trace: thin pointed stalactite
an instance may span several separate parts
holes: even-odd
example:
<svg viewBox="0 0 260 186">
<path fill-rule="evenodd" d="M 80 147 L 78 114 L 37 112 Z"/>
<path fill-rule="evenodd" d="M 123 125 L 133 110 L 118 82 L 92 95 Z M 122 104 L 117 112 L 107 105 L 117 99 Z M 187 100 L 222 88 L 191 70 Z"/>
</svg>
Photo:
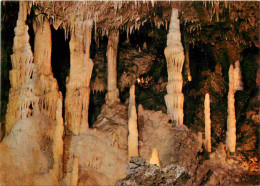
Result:
<svg viewBox="0 0 260 186">
<path fill-rule="evenodd" d="M 183 125 L 183 107 L 184 97 L 182 93 L 182 85 L 183 81 L 182 76 L 182 69 L 184 61 L 184 54 L 183 47 L 181 42 L 181 38 L 180 27 L 178 16 L 178 10 L 176 9 L 172 9 L 172 13 L 170 25 L 169 32 L 167 36 L 167 46 L 164 51 L 167 62 L 168 79 L 167 90 L 167 95 L 165 95 L 165 100 L 167 108 L 167 112 L 170 113 L 172 121 L 174 121 L 177 127 Z"/>
</svg>

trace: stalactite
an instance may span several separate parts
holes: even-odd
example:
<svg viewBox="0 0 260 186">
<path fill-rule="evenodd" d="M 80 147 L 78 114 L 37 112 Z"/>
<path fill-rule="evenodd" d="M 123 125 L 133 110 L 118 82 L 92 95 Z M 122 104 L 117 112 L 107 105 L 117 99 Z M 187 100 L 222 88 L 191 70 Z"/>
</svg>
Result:
<svg viewBox="0 0 260 186">
<path fill-rule="evenodd" d="M 150 157 L 150 162 L 148 163 L 153 164 L 154 164 L 160 167 L 160 163 L 158 150 L 155 148 L 153 148 L 151 158 Z"/>
<path fill-rule="evenodd" d="M 243 85 L 242 81 L 240 67 L 240 63 L 238 59 L 235 63 L 234 74 L 234 87 L 235 91 L 239 90 L 243 90 Z"/>
<path fill-rule="evenodd" d="M 76 135 L 80 133 L 84 133 L 89 127 L 88 120 L 89 98 L 90 94 L 90 82 L 92 73 L 93 65 L 94 65 L 90 57 L 91 32 L 93 23 L 91 19 L 87 21 L 75 21 L 75 25 L 73 31 L 72 29 L 70 44 L 70 74 L 67 81 L 66 88 L 67 89 L 65 103 L 65 123 L 68 129 Z"/>
<path fill-rule="evenodd" d="M 226 142 L 226 143 L 230 150 L 230 152 L 235 152 L 236 144 L 236 126 L 235 107 L 235 100 L 234 95 L 235 91 L 234 82 L 234 70 L 233 65 L 230 65 L 229 72 L 229 83 L 228 102 L 228 110 L 227 123 Z"/>
<path fill-rule="evenodd" d="M 185 43 L 185 75 L 188 79 L 188 81 L 192 81 L 192 77 L 190 72 L 189 57 L 189 43 Z"/>
<path fill-rule="evenodd" d="M 205 148 L 207 152 L 211 152 L 211 127 L 210 110 L 210 98 L 208 92 L 205 96 L 204 107 L 205 123 Z"/>
<path fill-rule="evenodd" d="M 171 119 L 175 122 L 177 126 L 183 125 L 183 107 L 184 97 L 182 93 L 182 68 L 184 61 L 184 53 L 181 41 L 181 37 L 179 21 L 178 16 L 178 10 L 173 8 L 172 12 L 171 21 L 168 35 L 167 36 L 167 46 L 164 51 L 167 62 L 168 79 L 167 90 L 167 95 L 165 96 L 165 100 L 167 108 L 167 112 L 171 114 Z"/>
<path fill-rule="evenodd" d="M 107 54 L 107 89 L 106 100 L 106 104 L 110 105 L 116 102 L 120 102 L 119 97 L 119 91 L 117 87 L 117 55 L 118 49 L 119 35 L 119 31 L 117 30 L 111 30 L 109 33 L 108 39 Z"/>
<path fill-rule="evenodd" d="M 128 112 L 128 128 L 129 132 L 128 141 L 128 154 L 129 160 L 130 160 L 132 156 L 137 156 L 139 155 L 138 150 L 138 136 L 137 121 L 137 117 L 135 99 L 135 87 L 133 84 L 130 89 L 130 94 Z"/>
</svg>

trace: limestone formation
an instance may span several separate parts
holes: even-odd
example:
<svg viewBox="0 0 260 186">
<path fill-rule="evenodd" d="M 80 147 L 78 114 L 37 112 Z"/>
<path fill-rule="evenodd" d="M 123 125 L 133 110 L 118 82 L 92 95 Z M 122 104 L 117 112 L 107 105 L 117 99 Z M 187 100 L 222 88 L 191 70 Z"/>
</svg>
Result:
<svg viewBox="0 0 260 186">
<path fill-rule="evenodd" d="M 153 148 L 151 158 L 149 163 L 152 164 L 154 164 L 158 166 L 159 167 L 160 167 L 160 163 L 158 150 L 155 148 Z"/>
<path fill-rule="evenodd" d="M 241 74 L 240 65 L 240 63 L 238 59 L 235 63 L 234 74 L 234 87 L 235 91 L 239 90 L 243 90 L 243 86 Z"/>
<path fill-rule="evenodd" d="M 29 42 L 28 27 L 25 23 L 27 15 L 27 7 L 29 5 L 25 2 L 20 2 L 19 11 L 13 47 L 13 55 L 11 55 L 12 69 L 10 72 L 10 78 L 11 86 L 6 118 L 6 133 L 9 134 L 14 124 L 21 119 L 37 114 L 41 113 L 55 120 L 56 103 L 59 96 L 57 82 L 54 78 L 51 69 L 51 34 L 49 22 L 36 16 L 36 22 L 34 22 L 35 40 L 35 54 L 33 56 Z"/>
<path fill-rule="evenodd" d="M 81 21 L 79 20 L 75 22 L 74 28 L 71 33 L 70 48 L 70 74 L 67 80 L 66 87 L 65 112 L 65 123 L 68 129 L 74 133 L 72 134 L 78 135 L 79 133 L 83 133 L 89 128 L 88 119 L 89 100 L 90 92 L 90 86 L 89 88 L 93 67 L 93 63 L 90 57 L 91 32 L 92 28 L 92 20 Z"/>
<path fill-rule="evenodd" d="M 107 59 L 107 85 L 106 104 L 108 104 L 109 105 L 115 102 L 120 102 L 119 97 L 119 91 L 117 87 L 117 57 L 118 49 L 119 35 L 119 31 L 117 30 L 111 30 L 109 33 L 108 38 L 107 55 L 106 53 Z"/>
<path fill-rule="evenodd" d="M 167 108 L 167 112 L 171 114 L 171 119 L 174 121 L 177 126 L 183 125 L 183 107 L 184 97 L 182 93 L 182 85 L 183 81 L 182 76 L 182 69 L 184 61 L 184 54 L 183 47 L 181 41 L 181 37 L 179 21 L 178 16 L 178 10 L 176 9 L 172 9 L 172 12 L 170 25 L 169 32 L 167 36 L 167 46 L 164 51 L 165 56 L 167 61 L 168 81 L 167 88 L 167 95 L 165 96 L 165 100 Z"/>
<path fill-rule="evenodd" d="M 189 56 L 189 44 L 187 43 L 185 43 L 185 75 L 188 79 L 188 81 L 192 81 L 192 77 L 190 71 Z"/>
<path fill-rule="evenodd" d="M 139 155 L 138 150 L 138 134 L 137 121 L 137 117 L 135 99 L 135 85 L 132 85 L 130 89 L 130 94 L 128 112 L 128 128 L 129 132 L 128 139 L 128 156 L 129 160 L 130 160 L 132 156 L 137 156 Z"/>
<path fill-rule="evenodd" d="M 235 152 L 236 144 L 236 124 L 235 105 L 235 100 L 234 96 L 235 90 L 234 84 L 235 86 L 234 79 L 234 70 L 233 65 L 230 65 L 229 72 L 229 83 L 228 102 L 228 107 L 227 126 L 226 139 L 226 143 L 230 150 L 230 152 Z"/>
<path fill-rule="evenodd" d="M 210 98 L 208 92 L 205 96 L 204 106 L 205 122 L 205 148 L 207 152 L 211 152 L 211 127 L 210 110 Z"/>
</svg>

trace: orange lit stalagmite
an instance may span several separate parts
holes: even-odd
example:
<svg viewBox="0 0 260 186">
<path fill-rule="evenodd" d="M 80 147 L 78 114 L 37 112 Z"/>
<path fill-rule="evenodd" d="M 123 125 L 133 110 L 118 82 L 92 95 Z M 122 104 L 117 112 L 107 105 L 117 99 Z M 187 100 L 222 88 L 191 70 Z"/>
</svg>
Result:
<svg viewBox="0 0 260 186">
<path fill-rule="evenodd" d="M 89 128 L 88 121 L 88 112 L 89 104 L 90 86 L 89 88 L 92 71 L 93 67 L 93 63 L 90 57 L 90 53 L 91 35 L 92 23 L 91 19 L 86 21 L 76 21 L 73 29 L 71 33 L 70 48 L 70 74 L 67 80 L 66 88 L 67 88 L 65 103 L 65 121 L 67 128 L 71 131 L 76 135 L 85 131 Z"/>
<path fill-rule="evenodd" d="M 211 127 L 210 110 L 210 97 L 208 93 L 205 96 L 204 106 L 205 122 L 205 148 L 207 152 L 211 152 Z"/>
<path fill-rule="evenodd" d="M 234 95 L 237 90 L 241 90 L 243 89 L 242 85 L 241 76 L 240 65 L 239 61 L 236 61 L 234 69 L 233 65 L 230 65 L 229 72 L 229 83 L 228 102 L 228 107 L 227 126 L 226 139 L 226 143 L 230 150 L 230 152 L 235 152 L 236 146 L 236 124 L 235 105 L 235 99 Z"/>
<path fill-rule="evenodd" d="M 173 8 L 172 12 L 170 25 L 169 32 L 167 36 L 167 46 L 164 51 L 167 62 L 168 79 L 167 90 L 167 95 L 165 96 L 165 100 L 167 108 L 167 112 L 171 114 L 171 119 L 175 122 L 176 126 L 180 126 L 183 125 L 183 107 L 184 97 L 182 93 L 182 85 L 183 81 L 182 76 L 182 69 L 184 61 L 184 54 L 183 47 L 181 41 L 181 37 L 179 21 L 178 16 L 178 10 Z"/>
<path fill-rule="evenodd" d="M 119 31 L 117 30 L 110 30 L 108 37 L 107 56 L 107 85 L 106 104 L 108 104 L 109 105 L 114 103 L 115 102 L 120 102 L 119 97 L 119 91 L 117 87 L 117 55 L 118 49 L 119 35 Z"/>
</svg>

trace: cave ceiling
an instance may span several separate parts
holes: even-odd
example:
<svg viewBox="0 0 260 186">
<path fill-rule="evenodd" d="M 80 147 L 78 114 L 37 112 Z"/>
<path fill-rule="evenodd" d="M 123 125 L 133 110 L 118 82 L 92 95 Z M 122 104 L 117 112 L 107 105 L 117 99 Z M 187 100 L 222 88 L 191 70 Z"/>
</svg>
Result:
<svg viewBox="0 0 260 186">
<path fill-rule="evenodd" d="M 214 45 L 221 43 L 226 46 L 226 41 L 231 41 L 233 47 L 242 48 L 254 45 L 259 47 L 259 41 L 258 36 L 259 30 L 258 26 L 259 22 L 259 2 L 250 2 L 242 1 L 238 2 L 232 1 L 203 1 L 199 2 L 189 1 L 158 1 L 140 1 L 136 2 L 130 1 L 107 1 L 103 2 L 99 1 L 35 1 L 30 2 L 28 6 L 34 10 L 35 16 L 39 19 L 48 18 L 55 28 L 62 27 L 66 30 L 67 35 L 74 26 L 75 22 L 89 20 L 93 20 L 93 25 L 95 29 L 95 34 L 102 35 L 107 35 L 110 29 L 118 28 L 131 34 L 132 30 L 137 30 L 148 21 L 159 28 L 162 24 L 167 29 L 169 23 L 172 8 L 177 8 L 179 12 L 180 23 L 183 29 L 183 33 L 184 41 L 191 44 L 200 41 Z"/>
</svg>

